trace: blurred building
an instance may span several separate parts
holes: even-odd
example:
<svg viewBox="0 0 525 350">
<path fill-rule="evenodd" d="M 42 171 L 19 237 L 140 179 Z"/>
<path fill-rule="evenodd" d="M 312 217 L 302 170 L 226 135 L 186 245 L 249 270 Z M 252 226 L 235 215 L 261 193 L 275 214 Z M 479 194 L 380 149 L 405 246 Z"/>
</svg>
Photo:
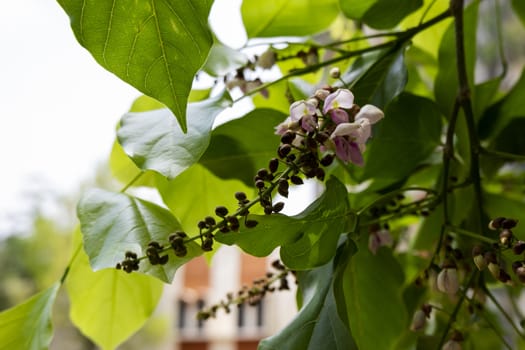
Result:
<svg viewBox="0 0 525 350">
<path fill-rule="evenodd" d="M 276 256 L 270 256 L 266 258 L 258 258 L 243 253 L 234 247 L 222 246 L 214 256 L 210 265 L 202 256 L 191 261 L 185 265 L 178 271 L 167 300 L 172 300 L 175 311 L 174 325 L 176 336 L 174 349 L 179 350 L 255 350 L 260 340 L 276 333 L 286 325 L 297 312 L 295 300 L 295 282 L 290 280 L 289 284 L 292 290 L 277 291 L 273 293 L 268 293 L 259 304 L 252 306 L 246 304 L 239 307 L 232 307 L 229 315 L 221 308 L 217 313 L 217 317 L 206 321 L 197 321 L 196 314 L 200 308 L 218 303 L 226 298 L 227 293 L 235 293 L 244 286 L 251 286 L 254 280 L 264 277 L 268 271 L 275 271 L 271 266 L 272 262 L 276 260 Z"/>
</svg>

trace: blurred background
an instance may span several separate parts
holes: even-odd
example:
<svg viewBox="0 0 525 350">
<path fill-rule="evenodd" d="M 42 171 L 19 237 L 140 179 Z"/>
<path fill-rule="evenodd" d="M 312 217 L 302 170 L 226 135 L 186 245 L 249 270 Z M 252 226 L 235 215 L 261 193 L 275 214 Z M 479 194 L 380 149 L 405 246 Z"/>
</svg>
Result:
<svg viewBox="0 0 525 350">
<path fill-rule="evenodd" d="M 54 0 L 19 0 L 0 2 L 0 76 L 2 80 L 0 87 L 0 153 L 2 164 L 0 181 L 0 311 L 9 308 L 50 285 L 61 276 L 71 254 L 72 233 L 77 225 L 75 206 L 83 189 L 95 186 L 110 189 L 120 189 L 112 179 L 106 163 L 115 137 L 115 128 L 120 118 L 140 93 L 99 66 L 86 50 L 76 42 L 67 17 Z M 155 317 L 138 333 L 118 349 L 173 348 L 172 335 L 177 333 L 184 342 L 182 349 L 205 349 L 198 340 L 205 327 L 192 317 L 205 298 L 219 300 L 230 287 L 238 287 L 265 273 L 273 259 L 253 261 L 236 251 L 223 251 L 218 256 L 236 277 L 225 286 L 213 276 L 219 272 L 210 271 L 204 261 L 196 260 L 177 276 L 178 280 L 186 287 L 168 291 L 162 302 L 170 305 L 168 315 L 164 312 Z M 258 309 L 238 311 L 234 316 L 226 316 L 213 326 L 223 333 L 206 336 L 215 338 L 218 349 L 253 349 L 258 339 L 273 333 L 285 324 L 294 313 L 294 292 L 288 292 L 280 299 L 271 299 Z M 239 11 L 241 0 L 215 0 L 210 22 L 220 40 L 236 49 L 246 42 Z M 504 83 L 508 87 L 519 77 L 525 58 L 524 32 L 519 22 L 512 14 L 508 1 L 502 1 L 505 51 L 509 62 L 509 79 Z M 51 349 L 96 349 L 94 345 L 68 322 L 68 299 L 62 292 L 55 306 L 55 338 Z M 480 47 L 477 70 L 477 80 L 482 81 L 499 73 L 501 63 L 492 59 L 497 48 L 497 36 L 493 30 L 480 30 Z M 480 28 L 494 28 L 491 5 L 489 1 L 482 4 L 482 10 L 488 14 L 480 17 Z M 237 337 L 236 344 L 224 343 L 224 334 Z M 283 314 L 274 310 L 292 310 Z M 240 267 L 252 265 L 251 271 Z"/>
</svg>

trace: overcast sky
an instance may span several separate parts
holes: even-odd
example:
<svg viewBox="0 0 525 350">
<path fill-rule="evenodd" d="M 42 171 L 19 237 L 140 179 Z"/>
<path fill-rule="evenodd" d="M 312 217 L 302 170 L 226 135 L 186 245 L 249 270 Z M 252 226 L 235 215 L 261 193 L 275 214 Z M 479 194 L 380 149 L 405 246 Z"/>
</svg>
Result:
<svg viewBox="0 0 525 350">
<path fill-rule="evenodd" d="M 67 17 L 55 0 L 17 0 L 0 2 L 0 154 L 2 161 L 0 176 L 0 237 L 12 228 L 13 219 L 31 205 L 27 195 L 43 189 L 64 193 L 77 189 L 82 180 L 92 177 L 98 164 L 107 160 L 115 135 L 115 126 L 121 116 L 140 93 L 98 65 L 88 52 L 76 42 Z M 211 21 L 221 40 L 227 40 L 230 45 L 238 47 L 245 41 L 238 16 L 232 19 L 232 10 L 238 9 L 241 0 L 216 0 L 215 7 L 221 12 L 227 8 L 229 15 L 214 15 Z"/>
</svg>

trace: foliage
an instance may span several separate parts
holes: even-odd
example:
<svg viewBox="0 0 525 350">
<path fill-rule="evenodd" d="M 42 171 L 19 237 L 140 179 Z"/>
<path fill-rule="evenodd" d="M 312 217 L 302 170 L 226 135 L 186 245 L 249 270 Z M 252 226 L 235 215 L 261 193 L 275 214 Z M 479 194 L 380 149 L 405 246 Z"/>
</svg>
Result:
<svg viewBox="0 0 525 350">
<path fill-rule="evenodd" d="M 266 256 L 279 248 L 282 274 L 293 271 L 298 279 L 299 313 L 284 330 L 260 342 L 259 349 L 400 349 L 515 348 L 525 341 L 525 335 L 516 321 L 521 312 L 515 305 L 525 281 L 525 231 L 519 223 L 524 208 L 522 176 L 525 150 L 521 136 L 525 112 L 523 101 L 525 71 L 510 89 L 504 85 L 509 72 L 503 44 L 503 8 L 524 19 L 523 1 L 493 2 L 489 11 L 478 1 L 451 0 L 448 7 L 436 1 L 346 0 L 243 2 L 241 11 L 248 38 L 246 46 L 235 50 L 217 41 L 207 23 L 212 1 L 99 1 L 57 0 L 69 17 L 78 42 L 104 67 L 145 94 L 121 120 L 110 162 L 114 176 L 124 184 L 120 193 L 90 188 L 76 207 L 82 236 L 61 280 L 24 303 L 0 314 L 0 348 L 45 349 L 51 340 L 51 310 L 56 292 L 65 281 L 71 301 L 71 319 L 78 328 L 104 349 L 115 348 L 148 320 L 160 295 L 162 282 L 171 282 L 178 268 L 206 251 L 213 253 L 219 243 L 236 246 L 253 256 Z M 493 53 L 503 72 L 480 83 L 475 68 L 483 63 L 475 55 L 480 45 L 478 22 L 486 11 L 497 17 L 498 50 Z M 280 213 L 285 205 L 278 197 L 293 197 L 289 187 L 303 186 L 308 178 L 323 193 L 301 212 L 292 216 Z M 250 98 L 254 106 L 235 119 L 216 125 L 219 113 Z M 165 207 L 126 193 L 131 187 L 147 186 L 159 192 Z M 191 87 L 197 75 L 213 78 L 203 91 Z M 249 46 L 263 38 L 267 44 L 255 56 Z M 262 299 L 271 288 L 271 280 L 252 295 Z M 246 298 L 229 299 L 227 303 L 243 303 Z M 204 318 L 215 316 L 215 312 L 199 314 Z M 98 322 L 91 319 L 89 313 L 97 312 Z"/>
</svg>

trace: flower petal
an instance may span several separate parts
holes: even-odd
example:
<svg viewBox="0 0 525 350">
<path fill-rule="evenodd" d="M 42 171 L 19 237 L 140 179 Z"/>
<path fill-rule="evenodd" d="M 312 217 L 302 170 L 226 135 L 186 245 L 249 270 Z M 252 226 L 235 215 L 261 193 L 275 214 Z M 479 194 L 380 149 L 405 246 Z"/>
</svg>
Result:
<svg viewBox="0 0 525 350">
<path fill-rule="evenodd" d="M 340 108 L 352 108 L 354 100 L 354 96 L 350 90 L 346 89 L 338 89 L 333 93 L 327 96 L 325 100 L 325 103 L 323 107 L 323 112 L 325 115 L 328 111 Z"/>
<path fill-rule="evenodd" d="M 363 106 L 357 114 L 355 118 L 356 122 L 360 120 L 367 119 L 370 124 L 373 124 L 384 118 L 384 114 L 378 107 L 368 104 L 364 106 Z"/>
<path fill-rule="evenodd" d="M 360 126 L 362 125 L 355 123 L 342 123 L 338 125 L 332 133 L 331 136 L 332 139 L 339 136 L 348 136 L 353 134 L 357 130 L 362 127 Z"/>
<path fill-rule="evenodd" d="M 330 116 L 333 122 L 337 124 L 346 123 L 350 122 L 349 121 L 349 117 L 347 112 L 342 109 L 335 109 L 331 111 L 330 112 Z"/>
</svg>

